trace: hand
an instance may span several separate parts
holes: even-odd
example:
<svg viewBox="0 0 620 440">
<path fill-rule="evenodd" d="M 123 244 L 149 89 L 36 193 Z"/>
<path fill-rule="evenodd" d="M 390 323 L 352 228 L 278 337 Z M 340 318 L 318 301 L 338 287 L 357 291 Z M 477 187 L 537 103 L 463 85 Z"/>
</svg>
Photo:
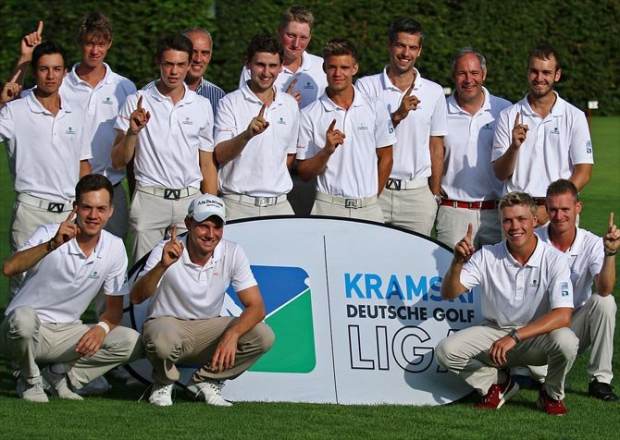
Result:
<svg viewBox="0 0 620 440">
<path fill-rule="evenodd" d="M 233 332 L 228 331 L 224 333 L 217 346 L 211 361 L 211 370 L 215 372 L 221 372 L 234 366 L 238 342 L 238 338 Z"/>
<path fill-rule="evenodd" d="M 294 90 L 294 88 L 297 82 L 297 78 L 293 78 L 286 90 L 286 93 L 289 94 L 295 98 L 298 104 L 300 104 L 302 96 L 300 91 Z"/>
<path fill-rule="evenodd" d="M 22 39 L 20 48 L 21 58 L 24 62 L 32 60 L 32 54 L 36 46 L 38 46 L 42 41 L 43 21 L 39 21 L 36 31 L 26 35 Z"/>
<path fill-rule="evenodd" d="M 176 225 L 171 226 L 171 235 L 170 239 L 164 246 L 161 259 L 161 263 L 164 268 L 168 268 L 179 260 L 183 252 L 184 247 L 182 243 L 177 239 L 176 234 Z"/>
<path fill-rule="evenodd" d="M 336 123 L 336 119 L 333 119 L 326 133 L 326 139 L 325 150 L 330 154 L 334 153 L 339 144 L 340 145 L 343 144 L 346 136 L 339 130 L 335 128 Z"/>
<path fill-rule="evenodd" d="M 143 97 L 139 96 L 137 103 L 137 108 L 131 113 L 130 118 L 130 124 L 129 131 L 131 134 L 136 135 L 145 127 L 148 122 L 150 118 L 150 113 L 142 107 L 142 101 Z"/>
<path fill-rule="evenodd" d="M 3 105 L 17 98 L 21 92 L 22 86 L 16 82 L 22 72 L 18 70 L 14 75 L 9 82 L 5 83 L 4 87 L 0 93 L 0 101 Z"/>
<path fill-rule="evenodd" d="M 80 233 L 80 229 L 78 225 L 75 220 L 77 216 L 77 207 L 74 207 L 66 219 L 66 220 L 61 223 L 55 235 L 52 239 L 52 248 L 56 249 L 60 246 L 76 237 Z"/>
<path fill-rule="evenodd" d="M 473 227 L 471 223 L 469 223 L 465 237 L 460 241 L 456 245 L 454 251 L 454 255 L 458 262 L 464 263 L 468 261 L 471 257 L 475 251 L 473 244 L 472 238 L 473 232 Z"/>
<path fill-rule="evenodd" d="M 395 113 L 396 113 L 399 120 L 405 119 L 410 111 L 413 110 L 415 111 L 421 102 L 415 95 L 411 95 L 414 87 L 414 83 L 413 82 L 404 94 L 399 107 Z"/>
<path fill-rule="evenodd" d="M 94 325 L 81 337 L 76 346 L 75 351 L 83 356 L 90 357 L 94 355 L 100 348 L 106 336 L 105 330 L 99 325 Z"/>
<path fill-rule="evenodd" d="M 520 112 L 517 112 L 516 115 L 513 129 L 512 130 L 512 146 L 515 148 L 519 148 L 526 139 L 528 128 L 527 124 L 520 124 Z"/>
<path fill-rule="evenodd" d="M 246 131 L 247 134 L 250 139 L 259 134 L 263 133 L 269 126 L 269 122 L 264 119 L 264 113 L 266 108 L 266 104 L 263 104 L 258 115 L 251 120 L 249 125 Z"/>
<path fill-rule="evenodd" d="M 506 335 L 493 343 L 490 349 L 489 355 L 491 360 L 496 366 L 500 367 L 506 365 L 507 361 L 507 355 L 510 350 L 516 345 L 516 341 L 510 335 Z"/>
<path fill-rule="evenodd" d="M 608 229 L 607 234 L 603 237 L 605 253 L 613 254 L 617 252 L 620 246 L 620 231 L 614 223 L 614 214 L 612 211 L 609 216 Z"/>
</svg>

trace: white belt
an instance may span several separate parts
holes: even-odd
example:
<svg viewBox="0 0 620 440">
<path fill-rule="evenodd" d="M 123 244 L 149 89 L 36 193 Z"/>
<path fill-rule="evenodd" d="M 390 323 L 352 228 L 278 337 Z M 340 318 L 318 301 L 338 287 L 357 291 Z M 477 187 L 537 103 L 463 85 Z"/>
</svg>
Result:
<svg viewBox="0 0 620 440">
<path fill-rule="evenodd" d="M 338 196 L 334 196 L 320 192 L 316 192 L 316 199 L 336 205 L 344 206 L 346 208 L 356 209 L 366 207 L 373 204 L 377 203 L 377 196 L 374 196 L 362 198 L 347 198 Z"/>
<path fill-rule="evenodd" d="M 177 200 L 191 196 L 198 193 L 199 189 L 194 187 L 180 188 L 176 189 L 172 188 L 159 187 L 153 186 L 137 186 L 138 191 L 161 197 L 168 200 Z"/>
<path fill-rule="evenodd" d="M 23 203 L 27 205 L 44 209 L 50 212 L 54 212 L 58 213 L 71 211 L 73 208 L 73 201 L 61 202 L 56 202 L 36 197 L 26 193 L 19 193 L 17 196 L 17 202 Z"/>
<path fill-rule="evenodd" d="M 386 184 L 386 189 L 399 191 L 400 190 L 416 189 L 421 188 L 428 185 L 428 177 L 419 177 L 410 180 L 406 180 L 393 178 L 389 178 Z"/>
<path fill-rule="evenodd" d="M 273 206 L 286 201 L 288 196 L 285 194 L 279 196 L 263 197 L 258 197 L 250 196 L 242 194 L 224 194 L 222 198 L 232 200 L 248 205 L 259 207 L 266 207 Z"/>
</svg>

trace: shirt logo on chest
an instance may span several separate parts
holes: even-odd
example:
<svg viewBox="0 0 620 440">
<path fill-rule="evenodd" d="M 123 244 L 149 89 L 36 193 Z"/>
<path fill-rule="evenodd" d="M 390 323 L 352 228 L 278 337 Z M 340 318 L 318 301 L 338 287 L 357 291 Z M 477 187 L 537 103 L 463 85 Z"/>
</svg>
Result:
<svg viewBox="0 0 620 440">
<path fill-rule="evenodd" d="M 493 124 L 494 123 L 489 123 L 485 124 L 482 128 L 484 130 L 492 130 L 494 129 Z"/>
<path fill-rule="evenodd" d="M 99 279 L 100 277 L 100 273 L 95 270 L 90 274 L 88 278 L 91 279 Z"/>
<path fill-rule="evenodd" d="M 66 131 L 65 133 L 71 135 L 77 134 L 77 132 L 73 127 L 69 126 Z"/>
<path fill-rule="evenodd" d="M 189 117 L 185 117 L 185 118 L 182 122 L 182 124 L 187 125 L 193 125 L 194 123 Z"/>
<path fill-rule="evenodd" d="M 282 118 L 284 117 L 280 117 L 276 123 L 279 124 L 283 125 L 287 125 L 286 121 Z"/>
<path fill-rule="evenodd" d="M 558 127 L 555 127 L 551 132 L 550 130 L 550 134 L 559 135 L 560 133 Z"/>
<path fill-rule="evenodd" d="M 102 102 L 102 104 L 109 105 L 113 105 L 113 102 L 110 96 L 106 97 Z"/>
<path fill-rule="evenodd" d="M 363 131 L 367 131 L 369 129 L 367 125 L 363 122 L 357 127 L 358 130 Z"/>
</svg>

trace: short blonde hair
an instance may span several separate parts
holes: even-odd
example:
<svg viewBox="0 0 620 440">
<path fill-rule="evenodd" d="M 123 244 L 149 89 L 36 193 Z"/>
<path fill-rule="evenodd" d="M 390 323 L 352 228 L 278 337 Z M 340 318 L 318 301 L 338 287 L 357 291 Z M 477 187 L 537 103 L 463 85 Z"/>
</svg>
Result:
<svg viewBox="0 0 620 440">
<path fill-rule="evenodd" d="M 314 17 L 312 12 L 308 9 L 303 6 L 298 5 L 294 5 L 290 7 L 282 14 L 280 22 L 280 29 L 284 28 L 291 22 L 296 22 L 309 24 L 308 25 L 311 31 L 314 23 Z"/>
<path fill-rule="evenodd" d="M 537 213 L 537 206 L 535 200 L 528 194 L 524 192 L 518 192 L 514 191 L 516 192 L 511 192 L 505 195 L 500 199 L 499 206 L 500 211 L 507 207 L 518 206 L 527 206 L 535 217 Z"/>
</svg>

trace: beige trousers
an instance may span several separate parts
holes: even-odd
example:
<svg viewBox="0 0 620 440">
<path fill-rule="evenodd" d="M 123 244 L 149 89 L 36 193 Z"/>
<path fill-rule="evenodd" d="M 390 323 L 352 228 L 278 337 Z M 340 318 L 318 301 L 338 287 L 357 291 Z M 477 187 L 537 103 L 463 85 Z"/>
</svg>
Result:
<svg viewBox="0 0 620 440">
<path fill-rule="evenodd" d="M 486 244 L 495 244 L 502 240 L 502 232 L 497 209 L 492 209 L 476 210 L 464 208 L 456 208 L 449 206 L 440 206 L 438 210 L 436 227 L 437 235 L 437 239 L 452 248 L 465 236 L 468 224 L 471 223 L 473 228 L 474 245 L 477 249 Z"/>
<path fill-rule="evenodd" d="M 275 338 L 273 331 L 263 322 L 259 323 L 247 333 L 240 337 L 233 367 L 221 372 L 213 372 L 210 368 L 210 362 L 220 338 L 225 331 L 233 322 L 235 318 L 231 317 L 218 317 L 202 320 L 183 320 L 172 317 L 160 317 L 146 321 L 143 327 L 143 336 L 145 351 L 148 358 L 153 366 L 153 378 L 156 383 L 169 384 L 179 380 L 180 374 L 177 365 L 184 365 L 198 368 L 191 379 L 195 384 L 209 379 L 214 380 L 234 379 L 248 369 L 259 357 L 270 349 Z"/>
<path fill-rule="evenodd" d="M 322 200 L 321 197 L 331 197 L 317 192 L 317 197 L 312 208 L 311 215 L 331 216 L 358 219 L 373 221 L 380 223 L 384 223 L 384 217 L 380 207 L 376 201 L 360 208 L 348 208 L 340 204 L 330 202 L 326 200 Z"/>
<path fill-rule="evenodd" d="M 234 196 L 223 195 L 222 197 L 225 202 L 226 210 L 226 216 L 227 220 L 232 220 L 244 218 L 252 218 L 264 216 L 287 215 L 294 215 L 294 212 L 289 202 L 286 200 L 271 206 L 263 207 L 259 207 L 252 204 L 245 203 L 234 199 Z"/>
<path fill-rule="evenodd" d="M 499 328 L 488 323 L 461 330 L 451 335 L 440 342 L 436 349 L 437 362 L 446 369 L 458 375 L 482 395 L 486 394 L 492 385 L 499 382 L 500 368 L 494 365 L 489 356 L 491 345 L 497 340 L 509 334 L 512 328 Z M 571 329 L 565 327 L 521 342 L 508 352 L 508 362 L 500 369 L 529 365 L 543 365 L 548 363 L 549 367 L 544 386 L 548 395 L 554 399 L 560 400 L 564 398 L 564 382 L 577 354 L 579 341 Z"/>
<path fill-rule="evenodd" d="M 427 184 L 419 188 L 399 190 L 384 189 L 379 198 L 379 205 L 384 215 L 385 223 L 400 227 L 415 232 L 428 236 L 430 236 L 434 224 L 437 211 L 437 203 Z"/>
<path fill-rule="evenodd" d="M 123 239 L 126 237 L 128 230 L 128 211 L 126 191 L 121 182 L 114 187 L 113 205 L 114 209 L 113 214 L 106 225 L 105 229 L 109 232 Z"/>
<path fill-rule="evenodd" d="M 78 389 L 117 366 L 128 363 L 143 356 L 140 336 L 135 330 L 120 326 L 113 328 L 106 337 L 100 349 L 91 357 L 81 357 L 75 350 L 76 345 L 84 334 L 89 330 L 90 326 L 79 323 L 41 323 L 35 310 L 29 307 L 18 307 L 0 323 L 0 350 L 19 367 L 25 380 L 30 383 L 36 382 L 40 375 L 39 364 L 69 363 L 68 377 L 73 386 Z"/>
</svg>

